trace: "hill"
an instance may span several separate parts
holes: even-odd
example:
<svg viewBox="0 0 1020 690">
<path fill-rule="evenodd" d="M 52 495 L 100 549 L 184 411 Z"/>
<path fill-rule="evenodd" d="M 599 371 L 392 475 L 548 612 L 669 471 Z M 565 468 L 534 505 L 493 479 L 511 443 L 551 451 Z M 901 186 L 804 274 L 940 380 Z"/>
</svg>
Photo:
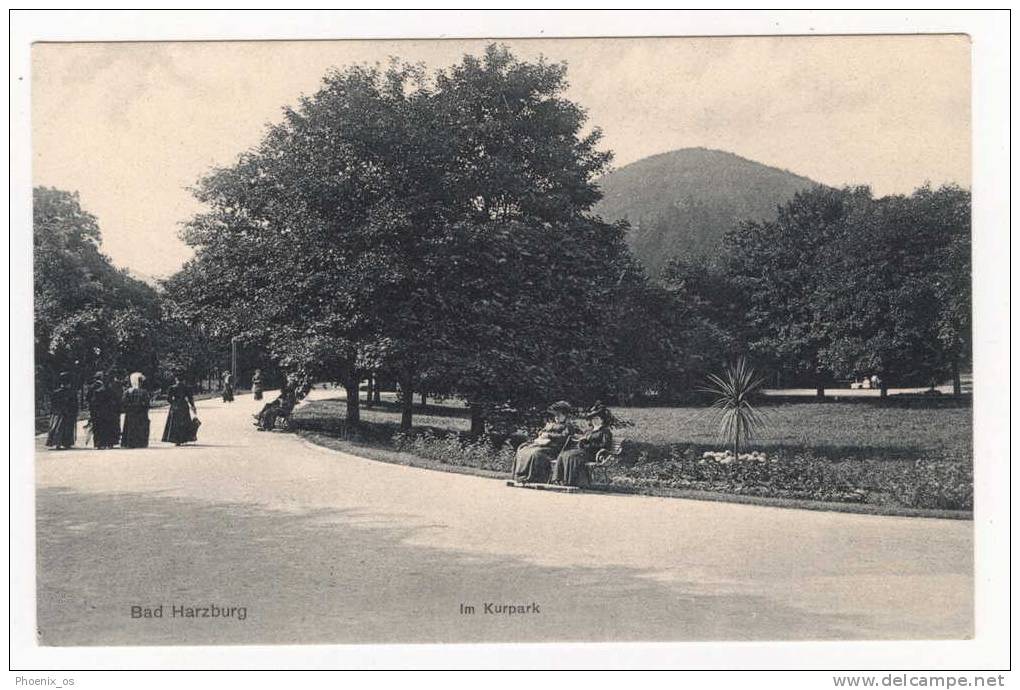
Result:
<svg viewBox="0 0 1020 690">
<path fill-rule="evenodd" d="M 764 220 L 774 218 L 777 206 L 786 202 L 797 192 L 818 184 L 807 178 L 749 160 L 728 152 L 701 148 L 688 148 L 647 157 L 605 175 L 600 182 L 604 195 L 594 211 L 609 221 L 627 219 L 632 227 L 628 243 L 653 277 L 672 256 L 708 257 L 717 251 L 722 236 L 743 220 Z"/>
</svg>

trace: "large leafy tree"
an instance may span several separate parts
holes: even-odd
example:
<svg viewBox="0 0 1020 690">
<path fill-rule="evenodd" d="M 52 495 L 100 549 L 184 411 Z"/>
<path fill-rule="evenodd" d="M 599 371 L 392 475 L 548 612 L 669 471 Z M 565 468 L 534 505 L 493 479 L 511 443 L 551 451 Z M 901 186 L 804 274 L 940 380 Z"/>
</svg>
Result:
<svg viewBox="0 0 1020 690">
<path fill-rule="evenodd" d="M 851 215 L 845 235 L 837 240 L 814 268 L 825 276 L 814 296 L 817 320 L 826 342 L 819 356 L 834 375 L 846 378 L 878 374 L 884 383 L 883 392 L 890 385 L 933 384 L 959 372 L 959 365 L 967 356 L 969 340 L 969 194 L 952 186 L 935 191 L 926 187 L 909 196 L 890 196 L 875 201 Z"/>
<path fill-rule="evenodd" d="M 816 307 L 819 296 L 832 276 L 823 267 L 835 244 L 847 236 L 850 219 L 855 210 L 871 203 L 871 191 L 864 187 L 836 189 L 819 186 L 799 193 L 780 209 L 776 221 L 749 222 L 725 237 L 726 272 L 733 284 L 743 295 L 750 355 L 788 383 L 814 385 L 820 392 L 832 374 L 819 354 L 828 345 L 827 334 L 820 326 Z"/>
<path fill-rule="evenodd" d="M 502 47 L 493 46 L 480 58 L 470 57 L 429 79 L 420 67 L 394 63 L 387 70 L 359 66 L 328 74 L 320 91 L 300 103 L 233 167 L 216 171 L 201 181 L 195 193 L 210 209 L 191 222 L 184 237 L 199 250 L 190 272 L 205 284 L 182 287 L 202 316 L 266 344 L 278 358 L 339 373 L 348 391 L 348 420 L 357 421 L 357 385 L 364 369 L 384 370 L 401 383 L 405 401 L 403 426 L 411 426 L 411 390 L 422 389 L 468 397 L 478 420 L 488 405 L 508 401 L 527 404 L 566 391 L 589 398 L 592 365 L 608 363 L 610 345 L 599 317 L 615 283 L 615 268 L 626 254 L 621 229 L 604 224 L 586 213 L 599 194 L 594 180 L 609 161 L 608 154 L 597 152 L 598 130 L 583 135 L 585 112 L 561 96 L 566 85 L 563 65 L 520 62 Z"/>
</svg>

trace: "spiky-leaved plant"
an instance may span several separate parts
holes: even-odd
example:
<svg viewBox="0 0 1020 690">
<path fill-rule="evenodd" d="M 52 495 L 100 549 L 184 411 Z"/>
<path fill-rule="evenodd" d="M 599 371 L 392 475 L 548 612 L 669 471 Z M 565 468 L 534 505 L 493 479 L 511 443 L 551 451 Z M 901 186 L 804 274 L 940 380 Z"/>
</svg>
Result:
<svg viewBox="0 0 1020 690">
<path fill-rule="evenodd" d="M 739 460 L 741 443 L 756 437 L 767 428 L 767 421 L 764 415 L 751 404 L 750 399 L 755 392 L 759 390 L 764 382 L 764 377 L 757 376 L 755 371 L 743 357 L 736 362 L 729 365 L 721 375 L 708 374 L 708 384 L 699 390 L 717 396 L 711 406 L 720 436 L 732 445 L 734 460 Z"/>
</svg>

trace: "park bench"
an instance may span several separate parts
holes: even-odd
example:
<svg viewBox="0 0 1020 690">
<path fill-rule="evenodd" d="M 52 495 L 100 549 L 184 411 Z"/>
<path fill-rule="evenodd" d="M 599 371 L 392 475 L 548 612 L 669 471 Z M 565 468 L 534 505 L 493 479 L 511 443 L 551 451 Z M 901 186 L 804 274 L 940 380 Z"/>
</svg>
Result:
<svg viewBox="0 0 1020 690">
<path fill-rule="evenodd" d="M 600 449 L 596 454 L 594 462 L 586 463 L 590 478 L 593 484 L 597 482 L 597 473 L 602 472 L 604 479 L 603 484 L 608 485 L 610 481 L 608 472 L 610 467 L 616 462 L 623 452 L 623 441 L 615 441 L 611 449 Z"/>
</svg>

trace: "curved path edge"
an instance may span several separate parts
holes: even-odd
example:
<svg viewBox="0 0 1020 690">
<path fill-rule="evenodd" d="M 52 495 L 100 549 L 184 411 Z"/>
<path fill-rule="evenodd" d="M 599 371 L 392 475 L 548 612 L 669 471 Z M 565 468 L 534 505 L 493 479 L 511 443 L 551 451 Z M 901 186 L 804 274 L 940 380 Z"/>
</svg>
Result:
<svg viewBox="0 0 1020 690">
<path fill-rule="evenodd" d="M 580 492 L 604 495 L 638 495 L 780 508 L 883 516 L 959 520 L 973 520 L 973 511 L 915 508 L 776 497 L 758 496 L 665 487 L 633 486 L 614 485 L 606 488 L 594 488 Z M 294 433 L 307 447 L 366 460 L 442 472 L 468 475 L 504 481 L 509 478 L 507 473 L 468 466 L 455 465 L 434 461 L 407 452 L 384 449 L 370 449 L 377 452 L 354 452 L 346 448 L 345 442 L 325 434 L 311 431 L 299 430 Z"/>
</svg>

